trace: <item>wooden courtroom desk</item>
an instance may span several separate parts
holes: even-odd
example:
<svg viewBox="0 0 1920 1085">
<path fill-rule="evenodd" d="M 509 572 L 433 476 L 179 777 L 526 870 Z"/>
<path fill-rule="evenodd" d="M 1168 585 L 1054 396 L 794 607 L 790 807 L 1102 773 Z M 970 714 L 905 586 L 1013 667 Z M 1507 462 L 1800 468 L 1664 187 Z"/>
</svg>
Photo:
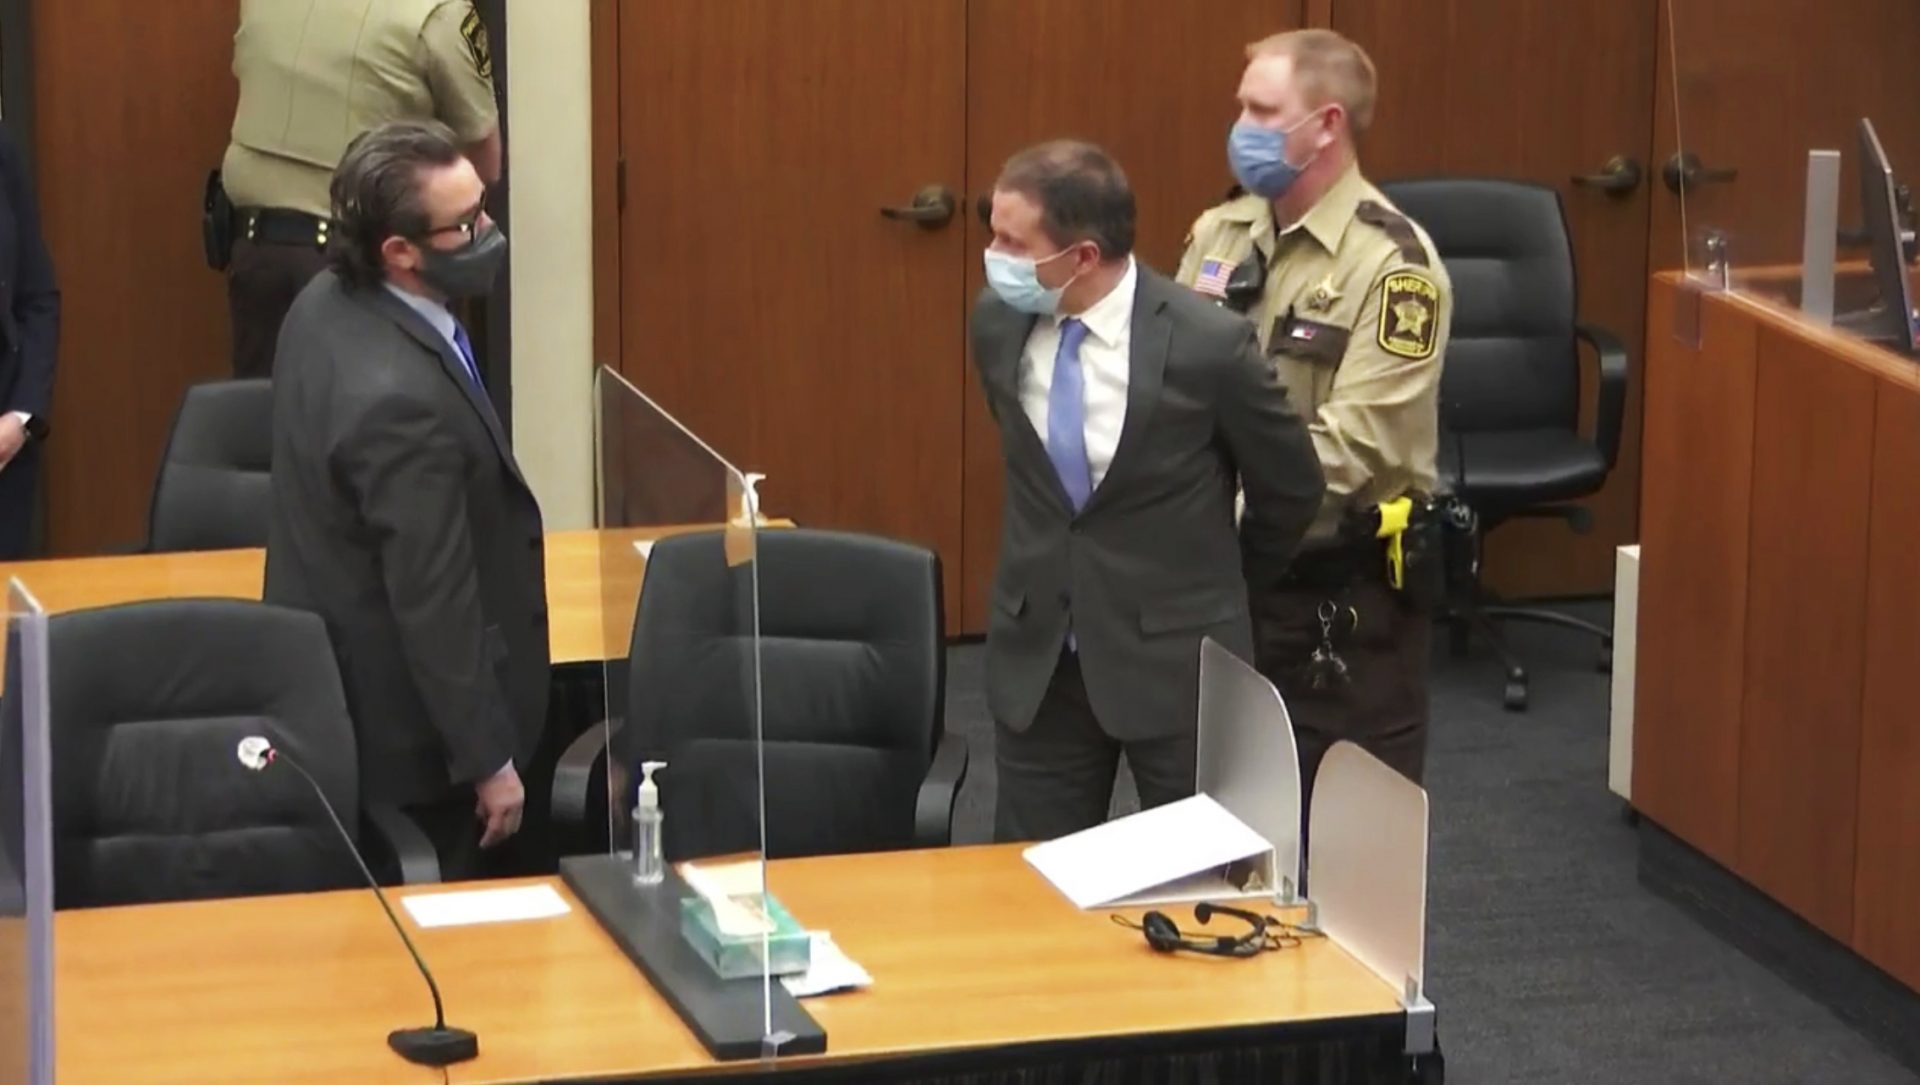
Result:
<svg viewBox="0 0 1920 1085">
<path fill-rule="evenodd" d="M 629 549 L 632 543 L 693 531 L 712 530 L 713 524 L 606 531 L 592 529 L 555 532 L 546 535 L 546 568 L 551 660 L 554 665 L 621 659 L 626 654 L 644 561 Z M 49 613 L 146 600 L 203 597 L 260 599 L 265 550 L 252 549 L 52 559 L 0 564 L 0 585 L 18 576 Z M 621 602 L 620 611 L 603 611 L 603 598 Z M 618 569 L 618 581 L 605 584 L 604 572 Z M 791 527 L 790 521 L 773 521 L 768 526 Z"/>
<path fill-rule="evenodd" d="M 1807 321 L 1786 305 L 1755 294 L 1698 293 L 1668 272 L 1653 279 L 1647 322 L 1643 506 L 1632 803 L 1646 818 L 1912 990 L 1920 984 L 1920 718 L 1912 693 L 1920 642 L 1920 363 Z M 1675 334 L 1676 323 L 1697 330 L 1697 345 Z"/>
<path fill-rule="evenodd" d="M 779 861 L 770 866 L 769 886 L 805 925 L 828 931 L 876 980 L 870 989 L 809 999 L 805 1004 L 829 1035 L 829 1052 L 803 1061 L 836 1064 L 1010 1045 L 1249 1027 L 1280 1029 L 1345 1023 L 1405 1034 L 1398 993 L 1337 945 L 1321 939 L 1247 960 L 1158 955 L 1103 913 L 1078 911 L 1026 865 L 1015 845 Z M 429 998 L 415 970 L 370 894 L 360 891 L 61 912 L 56 925 L 57 1075 L 60 1085 L 278 1082 L 435 1083 L 442 1072 L 406 1065 L 384 1045 L 391 1028 L 431 1023 Z M 717 1065 L 582 906 L 554 879 L 574 910 L 556 919 L 420 931 L 396 904 L 441 985 L 449 1022 L 479 1033 L 481 1057 L 450 1069 L 447 1081 L 490 1085 L 583 1077 L 635 1077 L 763 1070 L 756 1061 Z"/>
</svg>

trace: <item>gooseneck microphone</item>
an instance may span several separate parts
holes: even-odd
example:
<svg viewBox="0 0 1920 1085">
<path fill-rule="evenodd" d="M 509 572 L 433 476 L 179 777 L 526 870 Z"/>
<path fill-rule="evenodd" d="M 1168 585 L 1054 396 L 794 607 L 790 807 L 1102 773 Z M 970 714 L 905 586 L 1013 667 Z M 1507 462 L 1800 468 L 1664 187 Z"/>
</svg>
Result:
<svg viewBox="0 0 1920 1085">
<path fill-rule="evenodd" d="M 267 738 L 255 735 L 246 737 L 239 742 L 236 753 L 240 763 L 250 771 L 263 771 L 269 764 L 284 764 L 300 775 L 313 790 L 374 893 L 390 923 L 412 957 L 431 994 L 436 1022 L 430 1027 L 396 1029 L 387 1036 L 390 1048 L 409 1062 L 434 1067 L 443 1067 L 478 1057 L 478 1042 L 475 1032 L 446 1025 L 440 991 L 427 965 L 390 906 L 380 886 L 317 781 L 298 763 L 273 747 Z"/>
</svg>

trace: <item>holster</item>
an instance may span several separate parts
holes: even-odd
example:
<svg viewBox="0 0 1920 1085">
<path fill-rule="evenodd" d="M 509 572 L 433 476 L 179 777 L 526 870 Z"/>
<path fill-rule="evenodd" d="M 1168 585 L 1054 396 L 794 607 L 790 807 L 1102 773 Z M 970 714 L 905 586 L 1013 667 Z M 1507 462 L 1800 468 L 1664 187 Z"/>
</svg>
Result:
<svg viewBox="0 0 1920 1085">
<path fill-rule="evenodd" d="M 220 171 L 216 169 L 209 173 L 204 190 L 202 229 L 204 254 L 208 265 L 214 271 L 225 271 L 231 263 L 235 229 L 234 209 L 224 188 Z"/>
</svg>

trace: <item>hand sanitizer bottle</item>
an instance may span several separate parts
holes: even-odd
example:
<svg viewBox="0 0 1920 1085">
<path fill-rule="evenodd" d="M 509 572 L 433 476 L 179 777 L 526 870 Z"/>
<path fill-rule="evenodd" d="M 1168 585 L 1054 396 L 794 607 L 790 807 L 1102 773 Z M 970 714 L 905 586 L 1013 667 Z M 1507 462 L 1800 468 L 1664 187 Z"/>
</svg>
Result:
<svg viewBox="0 0 1920 1085">
<path fill-rule="evenodd" d="M 663 856 L 663 814 L 659 806 L 658 790 L 653 778 L 654 771 L 666 767 L 664 761 L 647 761 L 642 764 L 643 777 L 632 816 L 634 827 L 634 880 L 639 885 L 658 885 L 664 880 L 665 866 Z"/>
</svg>

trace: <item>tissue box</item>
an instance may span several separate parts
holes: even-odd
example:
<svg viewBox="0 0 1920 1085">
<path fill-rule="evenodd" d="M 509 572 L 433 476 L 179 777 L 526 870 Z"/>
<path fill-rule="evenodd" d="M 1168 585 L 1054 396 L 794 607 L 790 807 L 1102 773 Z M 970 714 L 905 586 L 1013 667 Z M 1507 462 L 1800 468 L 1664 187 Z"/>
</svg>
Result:
<svg viewBox="0 0 1920 1085">
<path fill-rule="evenodd" d="M 758 934 L 739 936 L 722 933 L 715 919 L 712 906 L 705 898 L 696 895 L 684 898 L 681 903 L 681 933 L 723 980 L 757 977 L 769 972 L 774 975 L 804 974 L 810 967 L 811 937 L 771 894 L 765 897 L 768 916 L 775 928 L 763 940 L 770 963 L 763 967 L 762 956 L 763 938 Z M 741 901 L 756 912 L 761 896 L 755 895 Z"/>
</svg>

